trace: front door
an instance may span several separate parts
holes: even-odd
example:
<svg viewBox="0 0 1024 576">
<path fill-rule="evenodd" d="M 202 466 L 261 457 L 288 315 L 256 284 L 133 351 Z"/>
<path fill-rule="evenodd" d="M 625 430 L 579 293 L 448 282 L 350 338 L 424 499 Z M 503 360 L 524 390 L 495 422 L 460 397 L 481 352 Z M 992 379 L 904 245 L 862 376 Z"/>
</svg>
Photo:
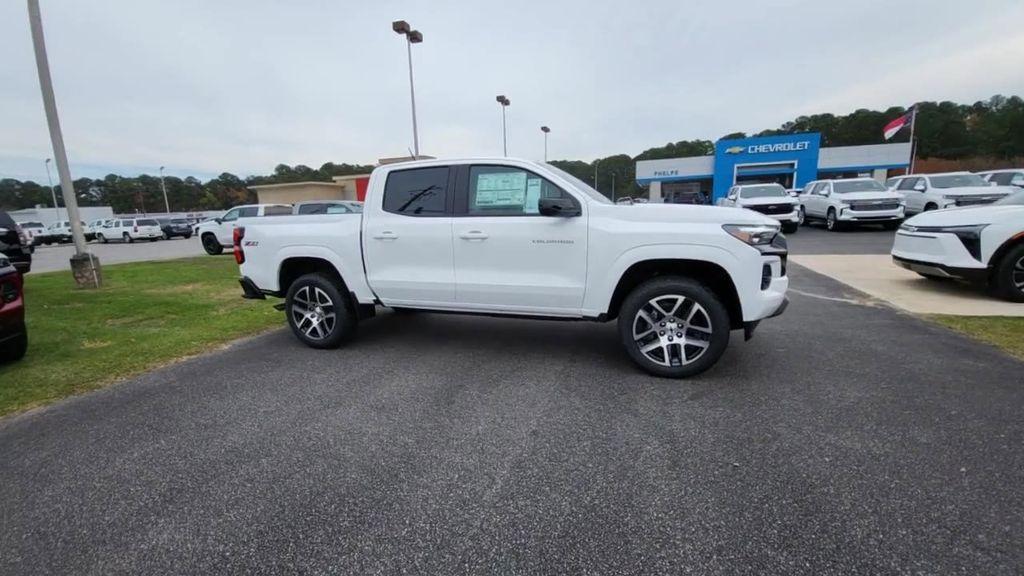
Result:
<svg viewBox="0 0 1024 576">
<path fill-rule="evenodd" d="M 431 308 L 451 307 L 455 299 L 450 182 L 450 168 L 445 165 L 389 171 L 385 185 L 382 205 L 365 206 L 363 241 L 367 277 L 370 287 L 385 305 Z"/>
<path fill-rule="evenodd" d="M 501 312 L 567 315 L 578 314 L 583 302 L 587 268 L 587 215 L 585 203 L 537 174 L 518 167 L 476 165 L 461 168 L 453 230 L 456 283 L 456 299 L 461 308 Z M 540 198 L 568 198 L 582 209 L 579 217 L 544 216 L 539 213 L 538 203 Z"/>
</svg>

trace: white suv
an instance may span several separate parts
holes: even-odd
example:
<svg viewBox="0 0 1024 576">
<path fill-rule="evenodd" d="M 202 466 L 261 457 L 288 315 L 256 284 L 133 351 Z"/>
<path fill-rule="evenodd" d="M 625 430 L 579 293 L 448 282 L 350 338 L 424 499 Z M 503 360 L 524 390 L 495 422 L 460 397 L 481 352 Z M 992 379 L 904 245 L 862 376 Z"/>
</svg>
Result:
<svg viewBox="0 0 1024 576">
<path fill-rule="evenodd" d="M 1016 302 L 1024 302 L 1024 191 L 1020 191 L 991 205 L 924 213 L 907 220 L 897 233 L 891 254 L 896 264 L 931 279 L 960 279 L 988 285 L 1001 297 Z"/>
<path fill-rule="evenodd" d="M 122 241 L 126 243 L 132 243 L 138 240 L 156 241 L 162 238 L 163 233 L 158 221 L 154 219 L 117 219 L 109 221 L 96 231 L 96 239 L 103 244 L 112 241 Z"/>
<path fill-rule="evenodd" d="M 730 188 L 726 196 L 719 201 L 720 206 L 736 207 L 749 209 L 763 214 L 780 222 L 784 233 L 792 233 L 797 231 L 799 224 L 799 200 L 793 197 L 780 184 L 755 184 L 753 185 L 737 185 Z"/>
<path fill-rule="evenodd" d="M 869 224 L 881 224 L 887 229 L 895 229 L 904 218 L 904 204 L 902 196 L 888 190 L 879 182 L 870 178 L 856 178 L 852 179 L 828 180 L 813 181 L 806 186 L 800 197 L 802 204 L 801 222 L 813 220 L 824 221 L 828 230 L 836 231 L 850 225 Z"/>
<path fill-rule="evenodd" d="M 1014 186 L 1020 188 L 1024 188 L 1024 168 L 1019 168 L 1015 169 L 1002 169 L 983 172 L 977 174 L 982 177 L 991 184 L 1006 186 Z"/>
<path fill-rule="evenodd" d="M 978 175 L 968 172 L 952 172 L 935 174 L 914 174 L 889 178 L 885 183 L 891 190 L 903 194 L 908 215 L 926 211 L 953 207 L 989 204 L 1004 197 L 1014 190 L 1010 188 L 994 186 Z"/>
<path fill-rule="evenodd" d="M 231 248 L 233 241 L 233 233 L 238 224 L 239 218 L 292 215 L 293 207 L 288 204 L 259 204 L 238 206 L 230 209 L 221 216 L 199 223 L 195 228 L 195 232 L 199 237 L 206 252 L 211 255 L 221 254 L 225 247 Z"/>
</svg>

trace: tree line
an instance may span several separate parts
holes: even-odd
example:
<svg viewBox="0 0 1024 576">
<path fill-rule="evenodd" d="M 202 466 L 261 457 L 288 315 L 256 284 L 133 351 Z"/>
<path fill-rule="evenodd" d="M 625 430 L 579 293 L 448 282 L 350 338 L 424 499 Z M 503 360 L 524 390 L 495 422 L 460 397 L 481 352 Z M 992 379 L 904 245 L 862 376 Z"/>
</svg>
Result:
<svg viewBox="0 0 1024 576">
<path fill-rule="evenodd" d="M 945 102 L 918 102 L 916 132 L 919 158 L 959 159 L 983 158 L 994 168 L 1024 161 L 1024 101 L 1018 96 L 996 96 L 970 105 Z M 369 165 L 339 164 L 329 162 L 316 169 L 304 165 L 290 166 L 283 164 L 276 166 L 272 174 L 242 178 L 227 172 L 205 182 L 193 177 L 182 178 L 167 176 L 164 181 L 172 211 L 215 210 L 255 201 L 255 194 L 246 187 L 254 185 L 306 181 L 330 181 L 331 177 L 367 173 L 374 167 Z M 710 140 L 687 140 L 647 149 L 637 155 L 615 154 L 588 162 L 580 160 L 559 160 L 551 162 L 611 197 L 642 196 L 647 192 L 635 182 L 635 162 L 644 160 L 709 155 L 714 153 L 714 142 Z M 861 145 L 883 143 L 882 130 L 885 124 L 906 112 L 904 107 L 891 107 L 883 111 L 860 109 L 846 115 L 820 114 L 799 117 L 776 128 L 763 130 L 748 136 L 763 136 L 804 132 L 821 132 L 821 146 Z M 110 174 L 101 179 L 81 178 L 74 181 L 75 192 L 81 206 L 110 205 L 115 213 L 162 212 L 164 207 L 159 177 L 150 175 L 127 177 Z M 0 208 L 8 210 L 52 205 L 50 188 L 32 181 L 0 179 Z M 909 140 L 909 131 L 905 129 L 890 141 L 896 142 Z M 748 133 L 739 132 L 723 135 L 721 139 L 744 138 Z M 60 204 L 60 188 L 58 184 L 57 194 Z"/>
</svg>

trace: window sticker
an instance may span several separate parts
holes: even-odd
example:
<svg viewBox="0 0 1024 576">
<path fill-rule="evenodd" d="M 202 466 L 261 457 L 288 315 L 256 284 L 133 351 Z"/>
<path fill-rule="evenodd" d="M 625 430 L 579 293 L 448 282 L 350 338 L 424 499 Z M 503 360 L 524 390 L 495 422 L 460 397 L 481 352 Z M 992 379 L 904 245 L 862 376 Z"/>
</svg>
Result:
<svg viewBox="0 0 1024 576">
<path fill-rule="evenodd" d="M 541 193 L 541 184 L 542 182 L 540 178 L 529 178 L 527 182 L 524 212 L 527 213 L 535 214 L 539 213 L 539 201 Z"/>
<path fill-rule="evenodd" d="M 527 193 L 526 178 L 527 174 L 523 172 L 478 173 L 476 187 L 475 206 L 487 208 L 524 207 Z"/>
</svg>

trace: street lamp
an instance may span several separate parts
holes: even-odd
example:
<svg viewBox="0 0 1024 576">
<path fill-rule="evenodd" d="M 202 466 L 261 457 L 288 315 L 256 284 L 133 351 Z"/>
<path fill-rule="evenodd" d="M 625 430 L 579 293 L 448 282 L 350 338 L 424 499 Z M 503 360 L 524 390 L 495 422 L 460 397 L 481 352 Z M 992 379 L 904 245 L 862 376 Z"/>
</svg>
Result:
<svg viewBox="0 0 1024 576">
<path fill-rule="evenodd" d="M 60 220 L 59 209 L 55 192 L 55 188 L 53 184 L 52 177 L 50 171 L 50 164 L 52 160 L 50 157 L 45 160 L 45 165 L 47 174 L 56 216 L 58 221 Z"/>
<path fill-rule="evenodd" d="M 548 158 L 548 151 L 547 138 L 550 131 L 550 128 L 546 126 L 541 126 L 541 130 L 544 134 L 544 161 L 547 162 Z"/>
<path fill-rule="evenodd" d="M 407 41 L 408 64 L 409 70 L 410 91 L 414 145 L 414 155 L 417 160 L 419 156 L 418 132 L 417 123 L 411 51 L 412 43 L 420 43 L 424 40 L 422 34 L 417 30 L 412 30 L 409 24 L 403 20 L 392 22 L 392 27 L 393 31 L 404 36 Z"/>
<path fill-rule="evenodd" d="M 506 122 L 505 108 L 510 105 L 510 100 L 503 95 L 496 96 L 496 101 L 501 105 L 502 115 L 502 124 L 503 146 L 503 153 L 507 158 L 507 145 Z"/>
<path fill-rule="evenodd" d="M 163 193 L 165 204 L 165 209 L 168 216 L 170 213 L 168 199 L 164 181 L 164 177 L 163 173 L 165 168 L 163 165 L 159 168 L 161 188 Z"/>
</svg>

